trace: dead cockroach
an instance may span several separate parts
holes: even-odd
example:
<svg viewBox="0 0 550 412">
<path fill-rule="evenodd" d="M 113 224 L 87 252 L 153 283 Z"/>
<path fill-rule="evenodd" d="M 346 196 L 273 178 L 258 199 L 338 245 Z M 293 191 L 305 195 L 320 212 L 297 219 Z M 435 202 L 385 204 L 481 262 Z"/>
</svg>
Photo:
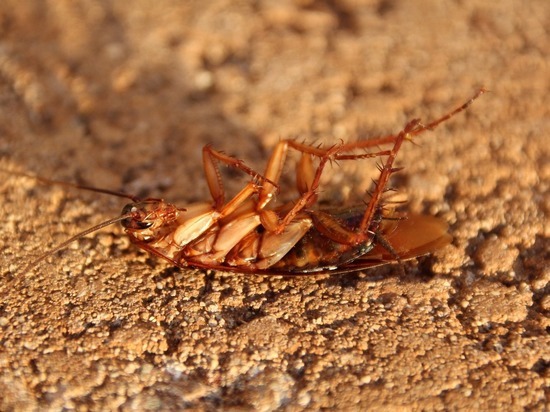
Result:
<svg viewBox="0 0 550 412">
<path fill-rule="evenodd" d="M 418 118 L 411 121 L 398 134 L 350 143 L 339 143 L 327 148 L 312 146 L 292 140 L 279 141 L 269 160 L 264 174 L 259 174 L 237 159 L 215 150 L 208 145 L 203 148 L 203 165 L 207 182 L 213 201 L 181 208 L 160 199 L 142 199 L 112 191 L 72 185 L 81 188 L 130 198 L 132 202 L 123 208 L 121 216 L 99 224 L 76 235 L 36 259 L 28 266 L 27 270 L 79 238 L 119 221 L 133 244 L 180 267 L 191 267 L 245 273 L 289 275 L 350 272 L 380 265 L 399 262 L 432 252 L 448 244 L 451 239 L 444 221 L 433 216 L 415 215 L 400 219 L 384 202 L 382 198 L 391 175 L 399 169 L 394 167 L 394 162 L 403 142 L 437 126 L 465 109 L 486 90 L 480 89 L 469 101 L 436 120 L 424 125 Z M 385 161 L 379 166 L 380 173 L 367 202 L 359 206 L 342 208 L 321 208 L 316 205 L 321 177 L 328 162 L 372 158 L 385 157 Z M 297 200 L 279 205 L 274 204 L 279 182 L 289 148 L 301 153 L 296 172 Z M 218 163 L 237 169 L 251 176 L 250 182 L 231 200 L 226 201 Z M 39 180 L 50 183 L 60 183 L 44 179 Z"/>
</svg>

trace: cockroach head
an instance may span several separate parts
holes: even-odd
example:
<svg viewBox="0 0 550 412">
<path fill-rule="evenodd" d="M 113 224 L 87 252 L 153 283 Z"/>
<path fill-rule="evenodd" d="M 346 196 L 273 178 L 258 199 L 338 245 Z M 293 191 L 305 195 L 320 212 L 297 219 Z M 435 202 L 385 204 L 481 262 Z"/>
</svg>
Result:
<svg viewBox="0 0 550 412">
<path fill-rule="evenodd" d="M 122 226 L 129 231 L 138 231 L 157 228 L 172 222 L 176 220 L 180 209 L 159 199 L 147 199 L 142 201 L 127 204 L 123 209 L 121 215 L 122 217 L 127 216 L 121 222 Z"/>
</svg>

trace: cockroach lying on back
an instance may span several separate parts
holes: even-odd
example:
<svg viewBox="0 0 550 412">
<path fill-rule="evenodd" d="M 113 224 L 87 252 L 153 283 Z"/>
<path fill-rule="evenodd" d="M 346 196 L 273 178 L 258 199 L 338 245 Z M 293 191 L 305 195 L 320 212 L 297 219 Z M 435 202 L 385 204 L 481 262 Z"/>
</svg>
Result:
<svg viewBox="0 0 550 412">
<path fill-rule="evenodd" d="M 349 272 L 380 265 L 399 262 L 432 252 L 448 244 L 451 239 L 445 222 L 435 217 L 420 215 L 398 218 L 391 208 L 385 207 L 382 198 L 391 175 L 399 169 L 394 168 L 394 162 L 403 142 L 437 126 L 465 109 L 486 90 L 480 89 L 469 101 L 437 120 L 424 124 L 418 119 L 411 120 L 398 134 L 350 143 L 339 143 L 327 148 L 308 145 L 291 140 L 285 140 L 278 143 L 269 159 L 264 174 L 259 174 L 239 160 L 219 152 L 207 145 L 203 150 L 203 163 L 206 179 L 213 201 L 181 208 L 160 199 L 140 199 L 112 191 L 72 185 L 77 187 L 130 198 L 132 202 L 124 207 L 121 216 L 99 224 L 69 239 L 36 259 L 26 267 L 26 271 L 77 239 L 114 223 L 121 222 L 132 243 L 145 250 L 163 258 L 179 267 L 191 267 L 243 273 L 290 275 Z M 327 162 L 373 158 L 385 158 L 379 168 L 380 174 L 367 202 L 358 206 L 336 209 L 316 207 L 320 180 Z M 294 201 L 283 204 L 275 204 L 279 181 L 289 148 L 301 153 L 296 172 L 297 197 Z M 250 182 L 231 200 L 226 201 L 218 163 L 238 169 L 251 176 Z M 43 179 L 38 179 L 44 182 L 60 183 Z"/>
</svg>

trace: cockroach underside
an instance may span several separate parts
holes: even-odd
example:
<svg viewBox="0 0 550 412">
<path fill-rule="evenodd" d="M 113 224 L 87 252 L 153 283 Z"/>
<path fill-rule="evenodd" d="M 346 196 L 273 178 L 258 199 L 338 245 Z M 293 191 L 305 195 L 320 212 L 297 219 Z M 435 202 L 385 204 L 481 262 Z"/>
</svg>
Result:
<svg viewBox="0 0 550 412">
<path fill-rule="evenodd" d="M 349 272 L 386 264 L 405 261 L 440 249 L 451 241 L 446 222 L 436 217 L 421 215 L 402 217 L 384 197 L 391 175 L 399 170 L 393 165 L 403 142 L 437 126 L 465 109 L 486 90 L 480 89 L 470 100 L 444 116 L 425 125 L 417 119 L 411 121 L 397 134 L 349 143 L 339 143 L 329 147 L 314 146 L 292 140 L 283 140 L 278 143 L 269 159 L 264 174 L 258 173 L 239 160 L 207 146 L 203 147 L 203 166 L 212 201 L 181 208 L 159 199 L 144 199 L 106 190 L 73 185 L 77 187 L 130 198 L 133 202 L 124 207 L 121 216 L 102 223 L 75 236 L 33 261 L 26 269 L 30 269 L 41 261 L 80 237 L 116 222 L 120 222 L 131 241 L 139 247 L 180 267 L 192 267 L 244 273 L 290 275 Z M 318 202 L 320 180 L 328 163 L 343 161 L 356 161 L 370 158 L 384 159 L 379 167 L 380 173 L 364 204 L 344 207 L 319 207 Z M 296 170 L 297 198 L 282 204 L 276 202 L 280 179 L 289 149 L 298 152 L 300 157 Z M 219 168 L 220 163 L 239 170 L 250 176 L 250 180 L 240 192 L 230 200 L 226 200 Z M 59 183 L 43 179 L 38 179 L 47 183 Z"/>
</svg>

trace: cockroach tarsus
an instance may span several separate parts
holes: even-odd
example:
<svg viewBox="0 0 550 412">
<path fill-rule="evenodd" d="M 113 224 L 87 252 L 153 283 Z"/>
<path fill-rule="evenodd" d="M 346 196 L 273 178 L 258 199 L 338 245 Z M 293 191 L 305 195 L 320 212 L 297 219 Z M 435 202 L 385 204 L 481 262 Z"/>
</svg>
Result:
<svg viewBox="0 0 550 412">
<path fill-rule="evenodd" d="M 260 174 L 249 167 L 242 161 L 218 151 L 208 145 L 203 148 L 203 167 L 212 201 L 180 208 L 161 199 L 141 199 L 123 193 L 37 178 L 42 182 L 60 184 L 128 198 L 133 202 L 124 207 L 121 215 L 79 233 L 35 259 L 23 270 L 28 271 L 39 263 L 79 238 L 112 224 L 120 222 L 131 241 L 139 247 L 170 262 L 175 266 L 245 273 L 291 275 L 350 272 L 385 264 L 397 263 L 433 252 L 448 244 L 451 240 L 446 222 L 436 217 L 415 214 L 401 219 L 383 198 L 391 175 L 401 169 L 393 167 L 396 157 L 404 141 L 412 141 L 414 137 L 437 126 L 465 109 L 487 90 L 482 88 L 464 104 L 436 120 L 424 125 L 418 118 L 411 121 L 397 134 L 349 143 L 339 143 L 329 147 L 313 146 L 293 140 L 283 140 L 278 143 L 269 159 L 264 173 Z M 328 162 L 385 157 L 379 168 L 380 173 L 364 204 L 350 207 L 317 207 L 320 180 Z M 296 186 L 299 196 L 293 201 L 281 204 L 275 202 L 279 187 L 279 181 L 290 148 L 300 154 L 296 170 Z M 239 170 L 252 177 L 245 187 L 231 199 L 226 201 L 219 165 L 220 163 Z"/>
</svg>

